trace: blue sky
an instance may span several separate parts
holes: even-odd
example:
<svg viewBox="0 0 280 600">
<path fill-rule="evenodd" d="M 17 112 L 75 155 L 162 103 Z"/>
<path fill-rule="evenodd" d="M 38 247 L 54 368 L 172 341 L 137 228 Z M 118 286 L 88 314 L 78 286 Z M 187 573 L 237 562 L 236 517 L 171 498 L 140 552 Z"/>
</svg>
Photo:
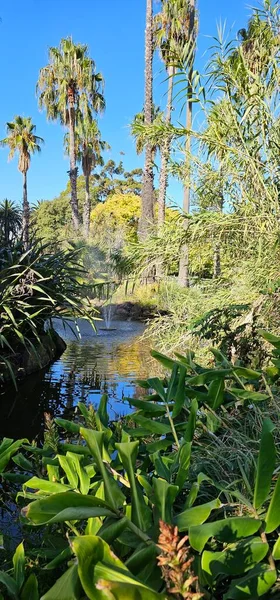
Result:
<svg viewBox="0 0 280 600">
<path fill-rule="evenodd" d="M 141 166 L 143 158 L 136 155 L 128 126 L 134 114 L 143 108 L 145 0 L 64 0 L 11 0 L 1 4 L 0 41 L 0 70 L 1 92 L 0 115 L 0 137 L 5 137 L 5 123 L 13 119 L 16 114 L 31 116 L 37 127 L 37 134 L 46 140 L 41 155 L 34 157 L 28 176 L 29 198 L 32 203 L 40 199 L 51 199 L 60 193 L 67 183 L 68 161 L 63 155 L 63 128 L 57 123 L 47 122 L 45 114 L 38 111 L 35 87 L 39 71 L 47 62 L 49 46 L 58 45 L 60 39 L 69 35 L 76 41 L 87 43 L 98 70 L 102 72 L 106 83 L 105 91 L 107 110 L 100 120 L 101 133 L 113 149 L 105 155 L 117 161 L 122 159 L 127 170 Z M 234 33 L 246 24 L 249 10 L 245 0 L 198 0 L 200 18 L 197 61 L 197 68 L 203 70 L 206 60 L 205 51 L 212 43 L 210 38 L 216 33 L 217 22 L 226 19 L 228 27 L 233 26 Z M 0 200 L 6 197 L 17 202 L 21 202 L 22 192 L 21 174 L 17 171 L 17 159 L 7 163 L 7 150 L 0 149 Z M 155 101 L 164 107 L 165 99 L 164 75 L 160 61 L 156 59 L 154 76 L 155 84 Z M 169 189 L 170 202 L 181 204 L 181 187 L 173 181 Z M 160 4 L 155 0 L 155 11 Z"/>
</svg>

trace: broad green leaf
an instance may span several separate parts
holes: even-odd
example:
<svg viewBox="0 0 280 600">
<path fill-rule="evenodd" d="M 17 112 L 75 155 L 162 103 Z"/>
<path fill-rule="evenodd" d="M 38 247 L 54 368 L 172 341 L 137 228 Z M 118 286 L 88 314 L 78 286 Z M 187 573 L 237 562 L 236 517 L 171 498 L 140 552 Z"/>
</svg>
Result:
<svg viewBox="0 0 280 600">
<path fill-rule="evenodd" d="M 143 416 L 138 413 L 137 413 L 135 414 L 130 415 L 130 418 L 137 424 L 138 424 L 147 430 L 149 431 L 147 432 L 154 433 L 160 435 L 164 435 L 171 432 L 171 426 L 160 422 L 159 421 L 150 419 Z"/>
<path fill-rule="evenodd" d="M 224 600 L 255 600 L 268 592 L 277 580 L 277 574 L 275 570 L 271 570 L 268 565 L 258 565 L 252 569 L 242 578 L 233 580 L 228 591 L 224 596 Z"/>
<path fill-rule="evenodd" d="M 196 426 L 196 420 L 198 408 L 198 403 L 196 399 L 193 399 L 191 403 L 190 412 L 186 428 L 184 435 L 184 438 L 186 442 L 192 442 Z"/>
<path fill-rule="evenodd" d="M 18 598 L 18 594 L 19 590 L 15 580 L 7 573 L 2 571 L 0 571 L 0 583 L 4 585 L 6 588 L 10 597 L 17 600 Z"/>
<path fill-rule="evenodd" d="M 208 400 L 207 402 L 209 405 L 214 411 L 218 409 L 223 403 L 224 399 L 225 383 L 223 379 L 218 379 L 220 380 L 213 380 L 210 384 L 208 390 Z"/>
<path fill-rule="evenodd" d="M 86 441 L 90 449 L 103 480 L 105 492 L 105 499 L 114 509 L 123 505 L 124 497 L 118 484 L 108 472 L 105 466 L 102 455 L 104 435 L 104 432 L 93 431 L 82 427 L 79 431 Z"/>
<path fill-rule="evenodd" d="M 165 439 L 158 440 L 154 442 L 145 445 L 148 452 L 149 453 L 151 454 L 161 450 L 165 450 L 169 447 L 174 443 L 174 439 L 169 439 L 165 438 Z"/>
<path fill-rule="evenodd" d="M 46 494 L 53 494 L 64 493 L 72 489 L 72 486 L 63 484 L 57 482 L 53 482 L 43 479 L 37 477 L 33 477 L 27 481 L 24 485 L 24 489 L 28 488 L 35 490 L 43 491 Z"/>
<path fill-rule="evenodd" d="M 28 443 L 28 439 L 24 439 L 18 440 L 10 444 L 9 445 L 6 437 L 3 441 L 2 450 L 0 453 L 0 473 L 3 472 L 13 454 L 15 454 L 22 445 L 24 442 Z"/>
<path fill-rule="evenodd" d="M 274 545 L 272 553 L 274 559 L 276 560 L 280 560 L 280 534 L 277 540 Z"/>
<path fill-rule="evenodd" d="M 231 388 L 229 389 L 228 390 L 228 394 L 229 393 L 240 399 L 244 400 L 248 400 L 252 402 L 261 402 L 268 399 L 270 397 L 266 394 L 264 394 L 259 392 L 255 392 L 247 390 L 236 388 Z"/>
<path fill-rule="evenodd" d="M 186 396 L 185 388 L 186 374 L 186 368 L 180 366 L 179 371 L 179 378 L 175 396 L 174 397 L 174 401 L 175 401 L 173 409 L 172 414 L 173 419 L 175 419 L 180 413 L 184 404 Z"/>
<path fill-rule="evenodd" d="M 140 571 L 151 561 L 155 564 L 155 560 L 158 553 L 157 546 L 154 544 L 144 544 L 139 546 L 127 560 L 125 564 L 128 569 L 129 569 L 131 573 L 137 576 Z"/>
<path fill-rule="evenodd" d="M 64 471 L 67 477 L 69 483 L 72 489 L 78 489 L 78 475 L 72 463 L 68 458 L 66 454 L 66 456 L 61 455 L 57 455 L 58 460 L 61 467 Z"/>
<path fill-rule="evenodd" d="M 280 508 L 279 510 L 280 504 L 280 476 L 278 476 L 277 482 L 270 502 L 265 520 L 266 522 L 265 532 L 270 533 L 278 528 L 280 524 Z"/>
<path fill-rule="evenodd" d="M 13 556 L 13 558 L 14 578 L 19 589 L 20 589 L 24 581 L 25 577 L 25 554 L 24 547 L 23 543 L 20 543 L 17 547 Z"/>
<path fill-rule="evenodd" d="M 82 456 L 68 451 L 66 456 L 70 464 L 71 462 L 78 476 L 80 484 L 79 486 L 82 494 L 88 494 L 90 485 L 90 478 L 88 474 L 81 464 Z"/>
<path fill-rule="evenodd" d="M 204 551 L 201 560 L 201 564 L 203 571 L 215 578 L 222 574 L 229 575 L 239 575 L 244 573 L 253 567 L 265 558 L 269 549 L 269 545 L 267 543 L 263 543 L 260 537 L 256 537 L 229 545 L 222 552 L 216 552 Z"/>
<path fill-rule="evenodd" d="M 179 491 L 179 487 L 175 485 L 168 484 L 164 479 L 153 477 L 154 502 L 159 512 L 160 519 L 167 523 L 172 524 L 172 515 L 173 505 L 176 497 Z"/>
<path fill-rule="evenodd" d="M 200 553 L 209 539 L 210 538 L 215 537 L 219 541 L 227 543 L 231 543 L 244 537 L 248 537 L 254 535 L 259 529 L 262 523 L 260 520 L 248 517 L 233 517 L 196 526 L 189 526 L 189 540 L 192 547 Z M 196 508 L 198 509 L 201 507 L 195 507 L 188 510 L 192 511 Z"/>
<path fill-rule="evenodd" d="M 20 600 L 39 600 L 38 581 L 36 575 L 33 573 L 31 573 L 24 585 L 22 591 L 21 590 Z"/>
<path fill-rule="evenodd" d="M 97 534 L 100 537 L 106 542 L 110 544 L 119 537 L 119 535 L 123 532 L 127 525 L 127 519 L 128 518 L 124 517 L 120 519 L 111 519 L 107 518 L 100 528 L 98 529 Z"/>
<path fill-rule="evenodd" d="M 186 482 L 190 466 L 191 452 L 192 444 L 188 441 L 183 443 L 179 450 L 177 457 L 178 462 L 179 466 L 175 481 L 175 485 L 181 490 Z M 190 415 L 189 419 L 192 417 Z M 191 433 L 190 435 L 187 437 L 190 437 Z"/>
<path fill-rule="evenodd" d="M 28 460 L 22 453 L 18 453 L 17 455 L 12 458 L 13 462 L 17 465 L 22 469 L 28 472 L 33 471 L 34 467 L 31 461 Z"/>
<path fill-rule="evenodd" d="M 145 531 L 149 525 L 151 520 L 151 514 L 149 509 L 144 500 L 143 493 L 135 476 L 136 462 L 138 451 L 139 443 L 137 442 L 130 442 L 116 443 L 116 447 L 125 470 L 129 481 L 131 492 L 131 520 L 136 526 Z"/>
<path fill-rule="evenodd" d="M 157 394 L 159 395 L 163 402 L 165 402 L 167 397 L 162 381 L 157 377 L 153 377 L 155 378 L 151 378 L 147 379 L 147 383 L 148 383 L 150 388 L 156 391 Z"/>
<path fill-rule="evenodd" d="M 187 384 L 193 386 L 199 386 L 204 385 L 214 380 L 218 380 L 223 379 L 223 380 L 231 375 L 232 375 L 232 369 L 214 369 L 212 370 L 208 370 L 203 373 L 200 374 L 190 378 L 187 380 Z"/>
<path fill-rule="evenodd" d="M 171 376 L 169 380 L 167 389 L 166 394 L 166 401 L 167 403 L 174 399 L 175 392 L 176 394 L 178 375 L 178 365 L 174 364 L 172 371 Z"/>
<path fill-rule="evenodd" d="M 270 419 L 265 419 L 263 423 L 260 446 L 257 465 L 257 470 L 255 484 L 253 506 L 257 509 L 265 502 L 269 494 L 273 472 L 275 467 L 276 455 L 274 440 L 272 433 L 275 428 L 275 426 Z"/>
<path fill-rule="evenodd" d="M 108 399 L 108 395 L 107 394 L 103 394 L 100 400 L 99 405 L 97 412 L 97 416 L 98 416 L 101 422 L 104 427 L 107 427 L 109 422 L 109 416 L 107 410 Z"/>
<path fill-rule="evenodd" d="M 175 517 L 175 522 L 178 527 L 179 531 L 185 531 L 189 530 L 192 526 L 196 526 L 200 525 L 205 522 L 213 510 L 218 508 L 222 505 L 218 498 L 202 505 L 189 508 L 184 511 Z"/>
<path fill-rule="evenodd" d="M 139 399 L 129 398 L 128 400 L 131 405 L 134 406 L 139 409 L 144 413 L 146 414 L 156 415 L 160 416 L 165 414 L 166 413 L 166 409 L 165 405 L 153 403 L 154 402 Z"/>
<path fill-rule="evenodd" d="M 149 588 L 145 587 L 145 588 L 139 586 L 142 584 L 134 585 L 126 583 L 119 583 L 111 581 L 100 579 L 97 584 L 98 590 L 102 591 L 102 599 L 119 600 L 166 600 L 166 595 L 160 594 Z M 91 598 L 97 598 L 97 596 L 91 596 Z"/>
<path fill-rule="evenodd" d="M 163 354 L 154 350 L 151 351 L 151 356 L 157 360 L 159 362 L 166 368 L 170 370 L 172 370 L 173 367 L 175 363 L 176 362 Z"/>
<path fill-rule="evenodd" d="M 93 496 L 85 496 L 81 494 L 73 492 L 68 492 L 51 495 L 50 497 L 34 501 L 22 510 L 23 515 L 31 521 L 35 525 L 41 525 L 47 523 L 52 523 L 82 519 L 86 519 L 90 517 L 107 516 L 114 516 L 114 514 L 108 505 L 100 499 Z"/>
<path fill-rule="evenodd" d="M 258 334 L 262 336 L 265 340 L 272 344 L 275 348 L 279 348 L 280 350 L 280 337 L 274 335 L 264 330 L 260 329 L 259 331 L 258 329 Z"/>
<path fill-rule="evenodd" d="M 150 458 L 154 465 L 155 470 L 155 474 L 156 474 L 163 479 L 165 479 L 168 483 L 170 480 L 171 474 L 169 469 L 165 462 L 163 460 L 162 456 L 161 456 L 159 451 L 156 452 L 150 455 Z"/>
<path fill-rule="evenodd" d="M 124 564 L 113 553 L 108 545 L 100 538 L 96 536 L 80 536 L 71 540 L 73 550 L 77 557 L 78 561 L 78 571 L 83 588 L 87 596 L 91 600 L 103 600 L 108 598 L 108 594 L 109 586 L 113 583 L 117 583 L 122 584 L 120 588 L 115 589 L 124 591 L 125 584 L 129 584 L 131 587 L 139 588 L 141 594 L 142 588 L 146 595 L 141 596 L 137 590 L 138 594 L 130 596 L 130 598 L 150 600 L 149 599 L 153 600 L 153 596 L 149 596 L 149 592 L 156 594 L 144 585 L 137 581 Z M 124 599 L 124 594 L 118 597 Z"/>
<path fill-rule="evenodd" d="M 243 367 L 239 366 L 233 366 L 232 368 L 234 373 L 240 377 L 241 377 L 245 378 L 249 380 L 256 379 L 260 379 L 260 378 L 262 374 L 261 373 L 248 368 Z"/>
<path fill-rule="evenodd" d="M 40 600 L 78 600 L 82 597 L 80 593 L 81 589 L 78 573 L 78 569 L 77 565 L 72 565 L 56 582 L 52 587 Z"/>
<path fill-rule="evenodd" d="M 71 433 L 78 434 L 80 430 L 80 426 L 72 421 L 66 420 L 59 417 L 58 417 L 56 418 L 55 419 L 55 423 L 62 428 Z"/>
<path fill-rule="evenodd" d="M 68 545 L 67 547 L 57 554 L 57 556 L 49 563 L 44 567 L 44 570 L 50 570 L 55 569 L 67 560 L 71 560 L 70 559 L 72 555 L 72 551 L 71 549 Z"/>
</svg>

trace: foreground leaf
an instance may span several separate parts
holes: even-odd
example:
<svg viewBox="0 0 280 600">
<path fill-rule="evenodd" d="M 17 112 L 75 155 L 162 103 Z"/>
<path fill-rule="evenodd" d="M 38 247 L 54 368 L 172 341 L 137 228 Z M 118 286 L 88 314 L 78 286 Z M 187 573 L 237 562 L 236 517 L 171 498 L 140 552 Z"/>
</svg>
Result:
<svg viewBox="0 0 280 600">
<path fill-rule="evenodd" d="M 248 517 L 233 517 L 209 523 L 205 523 L 198 526 L 191 526 L 189 530 L 189 539 L 192 547 L 200 553 L 209 539 L 213 537 L 222 542 L 231 543 L 242 538 L 251 536 L 258 531 L 262 523 L 260 520 Z M 192 507 L 190 511 L 195 510 Z"/>
<path fill-rule="evenodd" d="M 72 565 L 56 582 L 52 588 L 40 599 L 43 600 L 79 600 L 81 596 L 80 594 L 81 588 L 79 581 L 78 570 L 77 565 Z"/>
<path fill-rule="evenodd" d="M 224 596 L 224 600 L 254 600 L 262 596 L 268 592 L 277 580 L 277 574 L 275 570 L 271 570 L 267 565 L 258 565 L 249 572 L 246 576 L 236 580 L 233 580 L 228 591 Z"/>
<path fill-rule="evenodd" d="M 35 525 L 40 525 L 48 523 L 54 523 L 72 520 L 86 519 L 90 517 L 105 516 L 115 516 L 114 512 L 108 508 L 108 505 L 102 500 L 93 496 L 86 496 L 73 492 L 67 492 L 54 495 L 43 499 L 37 500 L 31 503 L 26 507 L 22 509 L 22 514 L 27 518 Z"/>
<path fill-rule="evenodd" d="M 221 503 L 218 498 L 207 503 L 203 504 L 199 506 L 193 507 L 187 509 L 181 513 L 175 518 L 175 522 L 178 527 L 179 531 L 187 531 L 191 527 L 200 525 L 205 522 L 211 513 L 211 511 L 220 507 Z"/>
<path fill-rule="evenodd" d="M 260 447 L 258 458 L 253 504 L 256 509 L 260 507 L 266 500 L 270 491 L 271 482 L 276 460 L 276 450 L 272 433 L 275 428 L 275 426 L 270 419 L 265 419 L 263 423 Z"/>
</svg>

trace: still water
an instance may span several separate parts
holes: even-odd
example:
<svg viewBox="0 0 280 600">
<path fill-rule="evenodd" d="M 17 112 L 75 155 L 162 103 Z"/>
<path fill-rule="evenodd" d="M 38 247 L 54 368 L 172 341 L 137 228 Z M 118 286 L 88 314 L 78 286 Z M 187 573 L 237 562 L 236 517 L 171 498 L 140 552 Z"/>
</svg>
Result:
<svg viewBox="0 0 280 600">
<path fill-rule="evenodd" d="M 64 354 L 48 368 L 29 376 L 20 384 L 17 392 L 12 387 L 0 396 L 1 407 L 0 436 L 15 438 L 41 439 L 43 429 L 44 411 L 50 412 L 54 416 L 72 417 L 79 399 L 97 406 L 102 393 L 106 392 L 109 397 L 108 411 L 111 418 L 127 414 L 130 409 L 126 397 L 140 397 L 143 391 L 135 381 L 156 374 L 158 367 L 150 355 L 151 343 L 147 338 L 143 339 L 145 327 L 142 323 L 129 321 L 112 321 L 111 330 L 106 330 L 103 321 L 97 322 L 97 332 L 95 333 L 87 322 L 81 321 L 79 325 L 81 339 L 77 339 L 68 327 L 64 329 L 60 323 L 56 323 L 56 329 L 68 345 Z"/>
</svg>

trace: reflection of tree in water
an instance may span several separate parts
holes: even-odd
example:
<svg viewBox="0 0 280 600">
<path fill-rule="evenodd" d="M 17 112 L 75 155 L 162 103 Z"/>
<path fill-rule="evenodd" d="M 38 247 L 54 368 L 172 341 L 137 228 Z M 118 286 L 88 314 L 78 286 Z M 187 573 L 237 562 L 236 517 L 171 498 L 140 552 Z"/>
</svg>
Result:
<svg viewBox="0 0 280 600">
<path fill-rule="evenodd" d="M 133 381 L 137 379 L 144 379 L 148 376 L 160 374 L 158 364 L 150 357 L 150 347 L 148 341 L 136 335 L 122 341 L 117 334 L 114 339 L 107 339 L 91 338 L 90 342 L 82 343 L 75 341 L 68 341 L 64 355 L 47 370 L 42 370 L 26 379 L 19 387 L 18 393 L 12 386 L 0 398 L 2 416 L 0 430 L 0 435 L 16 438 L 27 436 L 30 440 L 38 436 L 42 439 L 44 412 L 48 412 L 55 416 L 61 415 L 68 419 L 72 416 L 79 401 L 93 404 L 96 408 L 103 393 L 109 393 L 109 413 L 111 418 L 116 418 L 125 414 L 129 411 L 128 403 L 123 402 L 125 397 L 141 397 L 145 391 Z"/>
</svg>

